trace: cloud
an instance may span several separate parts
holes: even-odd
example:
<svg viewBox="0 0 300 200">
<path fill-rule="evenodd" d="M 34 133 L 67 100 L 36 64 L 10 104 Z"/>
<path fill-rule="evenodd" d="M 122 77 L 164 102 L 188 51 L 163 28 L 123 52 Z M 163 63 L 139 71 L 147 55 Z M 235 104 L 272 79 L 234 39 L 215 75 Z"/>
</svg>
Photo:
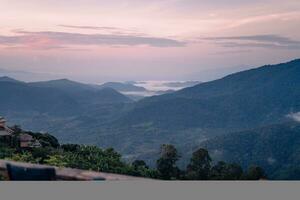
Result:
<svg viewBox="0 0 300 200">
<path fill-rule="evenodd" d="M 84 29 L 99 30 L 122 30 L 122 29 L 114 27 L 107 27 L 103 26 L 105 27 L 93 26 L 85 26 L 69 25 L 58 25 L 58 26 L 67 28 L 80 29 Z"/>
<path fill-rule="evenodd" d="M 55 32 L 49 31 L 39 32 L 17 31 L 15 36 L 6 36 L 0 35 L 0 45 L 3 45 L 9 47 L 15 46 L 19 47 L 29 47 L 35 49 L 44 49 L 63 48 L 73 46 L 89 46 L 93 45 L 100 46 L 104 45 L 115 46 L 136 46 L 143 45 L 155 47 L 180 47 L 185 46 L 184 42 L 167 38 L 157 37 L 151 37 L 132 35 L 106 34 L 88 34 L 65 32 Z"/>
<path fill-rule="evenodd" d="M 286 21 L 293 20 L 299 20 L 300 16 L 300 14 L 297 10 L 297 12 L 292 11 L 288 11 L 286 12 L 274 13 L 262 15 L 253 16 L 244 18 L 241 18 L 233 21 L 228 27 L 229 28 L 234 28 L 249 24 L 254 23 L 258 23 L 274 21 L 274 22 L 278 21 L 282 21 L 282 20 Z"/>
<path fill-rule="evenodd" d="M 249 53 L 253 52 L 253 50 L 247 49 L 243 50 L 234 50 L 230 51 L 232 50 L 226 51 L 220 51 L 209 54 L 211 55 L 221 55 L 236 54 Z"/>
<path fill-rule="evenodd" d="M 287 115 L 287 117 L 288 117 L 294 120 L 295 121 L 300 122 L 300 112 L 296 112 L 298 113 L 292 113 Z"/>
<path fill-rule="evenodd" d="M 105 26 L 92 26 L 74 25 L 69 25 L 63 24 L 57 26 L 70 29 L 88 30 L 90 30 L 100 32 L 103 34 L 107 34 L 122 35 L 140 36 L 148 36 L 144 33 L 142 33 L 133 28 L 124 28 Z"/>
<path fill-rule="evenodd" d="M 300 41 L 294 40 L 287 37 L 285 37 L 277 35 L 250 35 L 248 36 L 242 36 L 220 37 L 210 37 L 202 38 L 202 40 L 207 40 L 215 42 L 218 45 L 224 47 L 233 48 L 237 47 L 244 48 L 259 48 L 278 49 L 282 49 L 299 50 L 300 48 Z"/>
</svg>

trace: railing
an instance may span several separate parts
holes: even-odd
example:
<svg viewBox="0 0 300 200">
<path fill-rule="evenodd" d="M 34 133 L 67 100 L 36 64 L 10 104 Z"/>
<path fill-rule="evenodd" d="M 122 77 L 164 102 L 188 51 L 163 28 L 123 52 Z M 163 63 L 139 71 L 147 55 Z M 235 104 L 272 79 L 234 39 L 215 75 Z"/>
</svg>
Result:
<svg viewBox="0 0 300 200">
<path fill-rule="evenodd" d="M 137 177 L 123 175 L 108 173 L 90 171 L 75 169 L 67 168 L 63 168 L 53 167 L 55 169 L 56 173 L 56 180 L 71 181 L 85 181 L 104 180 L 108 181 L 125 180 L 148 180 L 150 179 L 146 179 Z M 15 165 L 22 166 L 22 167 L 35 168 L 52 167 L 52 166 L 39 165 L 35 164 L 24 163 L 16 162 L 12 161 L 0 160 L 0 175 L 8 179 L 7 171 L 6 167 L 8 163 Z"/>
</svg>

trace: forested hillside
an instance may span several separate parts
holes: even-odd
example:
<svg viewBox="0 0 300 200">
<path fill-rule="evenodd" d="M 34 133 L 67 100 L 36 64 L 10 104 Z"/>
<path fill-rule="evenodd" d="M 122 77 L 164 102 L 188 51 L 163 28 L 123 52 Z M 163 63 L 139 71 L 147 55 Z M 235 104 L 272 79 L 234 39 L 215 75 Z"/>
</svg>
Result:
<svg viewBox="0 0 300 200">
<path fill-rule="evenodd" d="M 96 146 L 91 146 L 75 144 L 60 144 L 58 140 L 53 136 L 47 133 L 39 133 L 22 130 L 18 125 L 10 128 L 13 132 L 9 139 L 0 136 L 0 159 L 12 160 L 16 161 L 50 165 L 55 166 L 81 169 L 131 175 L 156 179 L 173 180 L 258 180 L 266 177 L 263 169 L 257 166 L 251 166 L 248 170 L 244 170 L 238 165 L 219 161 L 216 165 L 212 165 L 212 161 L 207 150 L 201 148 L 194 152 L 189 164 L 183 171 L 177 167 L 176 163 L 180 158 L 180 154 L 173 145 L 162 145 L 157 159 L 155 168 L 151 168 L 142 160 L 136 160 L 131 163 L 124 162 L 121 155 L 112 148 L 102 149 Z M 19 145 L 20 136 L 25 134 L 32 136 L 34 140 L 41 144 L 40 146 L 23 147 Z"/>
<path fill-rule="evenodd" d="M 243 166 L 247 166 L 250 164 L 256 164 L 263 167 L 266 171 L 270 178 L 286 180 L 289 179 L 299 180 L 300 178 L 299 174 L 300 170 L 300 122 L 287 122 L 282 124 L 272 125 L 247 131 L 238 132 L 214 138 L 203 143 L 201 146 L 208 148 L 214 158 L 224 160 L 231 162 L 237 162 Z"/>
</svg>

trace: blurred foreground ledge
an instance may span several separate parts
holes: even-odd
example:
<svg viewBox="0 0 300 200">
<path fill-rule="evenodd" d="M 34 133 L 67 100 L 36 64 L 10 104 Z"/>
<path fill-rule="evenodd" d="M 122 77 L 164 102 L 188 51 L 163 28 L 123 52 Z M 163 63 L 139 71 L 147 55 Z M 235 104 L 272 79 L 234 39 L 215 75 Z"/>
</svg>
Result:
<svg viewBox="0 0 300 200">
<path fill-rule="evenodd" d="M 66 168 L 61 168 L 50 166 L 34 164 L 17 162 L 4 160 L 0 160 L 0 176 L 4 177 L 6 181 L 7 180 L 16 180 L 11 178 L 11 177 L 15 175 L 15 177 L 19 175 L 19 173 L 14 174 L 13 175 L 14 171 L 8 171 L 7 166 L 12 166 L 16 168 L 24 170 L 21 172 L 27 172 L 26 176 L 30 176 L 30 171 L 36 171 L 41 172 L 46 169 L 52 169 L 54 173 L 53 172 L 54 175 L 53 180 L 64 181 L 101 181 L 99 180 L 106 181 L 121 181 L 126 180 L 124 181 L 133 180 L 151 180 L 149 179 L 142 178 L 136 177 L 117 174 L 89 171 L 76 169 Z"/>
</svg>

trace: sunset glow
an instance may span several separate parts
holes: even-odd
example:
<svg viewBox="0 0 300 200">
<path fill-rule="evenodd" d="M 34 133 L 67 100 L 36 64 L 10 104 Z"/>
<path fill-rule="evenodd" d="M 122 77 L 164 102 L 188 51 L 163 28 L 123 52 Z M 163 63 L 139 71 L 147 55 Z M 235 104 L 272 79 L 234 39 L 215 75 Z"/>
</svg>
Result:
<svg viewBox="0 0 300 200">
<path fill-rule="evenodd" d="M 81 0 L 68 1 L 48 0 L 43 1 L 31 0 L 25 1 L 9 0 L 0 0 L 1 7 L 0 18 L 0 68 L 11 70 L 33 71 L 46 73 L 63 74 L 68 77 L 87 82 L 101 82 L 109 80 L 180 80 L 195 79 L 208 80 L 222 76 L 215 71 L 222 70 L 225 74 L 233 71 L 237 68 L 253 67 L 267 63 L 275 63 L 300 57 L 300 2 L 296 0 L 281 1 L 277 0 L 256 0 L 252 1 L 234 0 L 211 1 L 183 0 L 115 0 L 109 1 L 89 0 L 85 1 Z"/>
</svg>

